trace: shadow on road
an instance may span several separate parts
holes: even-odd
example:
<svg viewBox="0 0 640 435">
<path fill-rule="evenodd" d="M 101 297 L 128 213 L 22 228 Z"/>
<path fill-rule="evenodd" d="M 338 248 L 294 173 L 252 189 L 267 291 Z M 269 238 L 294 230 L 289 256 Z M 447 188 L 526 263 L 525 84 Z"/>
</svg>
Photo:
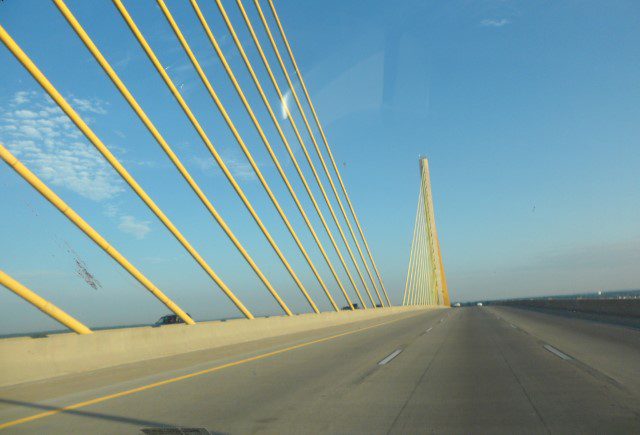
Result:
<svg viewBox="0 0 640 435">
<path fill-rule="evenodd" d="M 42 410 L 59 412 L 61 414 L 67 414 L 116 422 L 134 425 L 139 427 L 144 426 L 162 428 L 174 428 L 175 426 L 165 423 L 144 420 L 127 417 L 87 411 L 83 411 L 72 409 L 67 409 L 46 405 L 1 398 L 0 399 L 0 403 Z"/>
</svg>

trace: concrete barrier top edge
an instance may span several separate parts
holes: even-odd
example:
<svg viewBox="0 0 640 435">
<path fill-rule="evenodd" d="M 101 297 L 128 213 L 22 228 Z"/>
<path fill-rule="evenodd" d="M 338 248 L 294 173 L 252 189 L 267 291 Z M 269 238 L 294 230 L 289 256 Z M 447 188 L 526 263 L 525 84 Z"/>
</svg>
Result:
<svg viewBox="0 0 640 435">
<path fill-rule="evenodd" d="M 108 336 L 125 336 L 133 334 L 140 334 L 153 333 L 157 331 L 163 334 L 174 333 L 185 333 L 189 331 L 199 331 L 203 329 L 221 326 L 225 328 L 254 325 L 258 323 L 296 323 L 300 321 L 314 321 L 339 318 L 345 316 L 353 316 L 354 320 L 364 317 L 368 317 L 396 312 L 416 310 L 425 307 L 403 306 L 397 307 L 393 306 L 375 309 L 351 311 L 332 311 L 317 313 L 302 313 L 291 316 L 282 315 L 259 317 L 252 319 L 238 318 L 234 319 L 201 321 L 193 325 L 178 324 L 155 327 L 151 325 L 94 330 L 92 335 L 79 335 L 71 331 L 57 332 L 40 336 L 20 336 L 0 339 L 0 345 L 9 344 L 32 343 L 36 341 L 51 340 L 61 340 L 94 337 L 106 338 Z"/>
</svg>

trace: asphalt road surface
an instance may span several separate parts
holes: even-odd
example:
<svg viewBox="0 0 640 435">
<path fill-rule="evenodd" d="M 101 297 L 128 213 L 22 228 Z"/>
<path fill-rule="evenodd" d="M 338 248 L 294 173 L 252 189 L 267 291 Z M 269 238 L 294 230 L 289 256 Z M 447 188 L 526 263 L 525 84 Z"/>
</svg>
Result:
<svg viewBox="0 0 640 435">
<path fill-rule="evenodd" d="M 0 426 L 8 433 L 86 434 L 199 433 L 195 432 L 168 432 L 168 428 L 201 428 L 203 433 L 369 433 L 640 433 L 640 331 L 583 320 L 508 308 L 474 307 L 404 313 L 375 320 L 213 350 L 201 351 L 77 375 L 0 389 Z"/>
</svg>

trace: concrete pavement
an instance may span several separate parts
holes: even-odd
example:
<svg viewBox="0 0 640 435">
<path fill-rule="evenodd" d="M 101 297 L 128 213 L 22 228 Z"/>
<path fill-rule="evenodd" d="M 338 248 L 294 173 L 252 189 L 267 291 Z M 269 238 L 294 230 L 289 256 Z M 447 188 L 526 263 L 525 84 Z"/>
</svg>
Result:
<svg viewBox="0 0 640 435">
<path fill-rule="evenodd" d="M 640 330 L 617 325 L 567 316 L 560 312 L 556 314 L 546 313 L 533 310 L 497 307 L 488 308 L 503 320 L 517 324 L 519 328 L 539 340 L 543 341 L 561 349 L 583 365 L 585 369 L 595 369 L 594 374 L 601 374 L 622 387 L 629 390 L 635 395 L 640 396 Z"/>
<path fill-rule="evenodd" d="M 20 423 L 6 428 L 7 433 L 139 433 L 163 427 L 205 428 L 213 433 L 640 433 L 640 396 L 632 379 L 640 377 L 640 358 L 634 343 L 640 339 L 640 331 L 622 328 L 601 333 L 602 324 L 569 319 L 550 328 L 550 321 L 519 309 L 474 307 L 407 313 L 276 338 L 154 360 L 0 389 L 0 424 L 12 420 Z M 605 342 L 616 349 L 613 359 L 589 354 L 607 349 Z M 36 419 L 18 422 L 33 415 Z M 60 407 L 72 405 L 62 413 Z"/>
</svg>

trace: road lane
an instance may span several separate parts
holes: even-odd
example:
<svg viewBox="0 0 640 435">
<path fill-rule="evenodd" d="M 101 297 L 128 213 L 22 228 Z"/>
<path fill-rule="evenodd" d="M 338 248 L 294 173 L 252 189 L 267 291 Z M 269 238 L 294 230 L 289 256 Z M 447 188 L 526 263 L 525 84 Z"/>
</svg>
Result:
<svg viewBox="0 0 640 435">
<path fill-rule="evenodd" d="M 631 433 L 640 431 L 638 399 L 586 371 L 581 367 L 564 360 L 547 351 L 540 341 L 490 314 L 485 308 L 462 309 L 462 314 L 450 326 L 449 335 L 442 348 L 399 417 L 392 431 L 396 433 L 412 433 L 420 431 L 431 431 L 439 433 Z"/>
<path fill-rule="evenodd" d="M 177 357 L 163 358 L 139 364 L 133 364 L 72 376 L 67 376 L 49 381 L 37 382 L 0 389 L 0 421 L 4 422 L 31 415 L 39 411 L 58 408 L 139 387 L 176 376 L 183 376 L 200 370 L 266 354 L 339 334 L 349 333 L 362 328 L 377 327 L 378 333 L 371 336 L 357 332 L 347 343 L 353 353 L 383 358 L 386 348 L 376 341 L 388 341 L 393 336 L 404 337 L 396 331 L 412 334 L 416 328 L 404 326 L 397 330 L 393 328 L 394 323 L 415 322 L 422 324 L 445 315 L 445 310 L 426 310 L 419 319 L 413 320 L 415 313 L 399 314 L 383 318 L 261 341 L 205 351 L 194 352 Z M 104 427 L 118 421 L 138 426 L 141 422 L 154 423 L 152 419 L 145 420 L 125 416 L 128 412 L 123 415 L 97 413 L 91 415 L 95 421 L 89 418 L 90 425 L 77 424 L 67 424 L 65 419 L 63 426 L 69 428 L 60 431 L 83 428 L 97 433 Z M 54 417 L 46 417 L 46 421 L 21 425 L 19 429 L 29 433 L 53 430 L 49 423 Z M 83 407 L 58 417 L 85 416 L 90 412 Z M 171 394 L 172 390 L 164 385 L 162 395 Z M 142 401 L 142 396 L 139 392 L 134 400 L 135 404 Z M 106 429 L 104 433 L 112 433 L 113 429 Z M 35 428 L 30 432 L 26 426 Z M 326 361 L 322 356 L 317 361 Z M 90 409 L 102 407 L 94 405 Z M 189 384 L 182 380 L 181 385 Z M 225 378 L 229 369 L 225 369 Z M 138 405 L 126 410 L 135 409 Z"/>
<path fill-rule="evenodd" d="M 514 327 L 489 309 L 475 308 L 429 311 L 411 316 L 400 316 L 392 323 L 374 327 L 180 381 L 9 428 L 8 433 L 139 433 L 141 428 L 165 426 L 198 427 L 219 433 L 534 433 L 636 433 L 640 431 L 640 398 L 575 361 L 562 359 L 545 349 L 543 342 L 519 328 L 514 317 Z M 282 339 L 258 350 L 247 348 L 201 355 L 199 365 L 237 360 L 273 348 L 284 348 L 337 333 L 335 329 Z M 377 364 L 396 350 L 402 351 L 383 365 Z M 48 403 L 69 404 L 56 402 L 55 394 L 49 394 Z M 5 405 L 9 409 L 25 410 L 23 406 Z M 164 373 L 165 379 L 176 370 L 189 370 L 184 367 Z M 139 367 L 129 367 L 127 371 L 138 373 Z M 347 329 L 355 329 L 364 325 L 350 325 Z M 11 400 L 3 390 L 0 397 Z M 91 396 L 91 388 L 82 394 Z M 42 403 L 32 398 L 29 403 Z"/>
<path fill-rule="evenodd" d="M 584 365 L 586 369 L 616 382 L 622 387 L 629 390 L 636 396 L 640 396 L 640 330 L 622 326 L 567 316 L 552 314 L 531 310 L 497 306 L 485 308 L 505 321 L 509 322 L 536 338 L 549 344 L 569 355 Z"/>
</svg>

